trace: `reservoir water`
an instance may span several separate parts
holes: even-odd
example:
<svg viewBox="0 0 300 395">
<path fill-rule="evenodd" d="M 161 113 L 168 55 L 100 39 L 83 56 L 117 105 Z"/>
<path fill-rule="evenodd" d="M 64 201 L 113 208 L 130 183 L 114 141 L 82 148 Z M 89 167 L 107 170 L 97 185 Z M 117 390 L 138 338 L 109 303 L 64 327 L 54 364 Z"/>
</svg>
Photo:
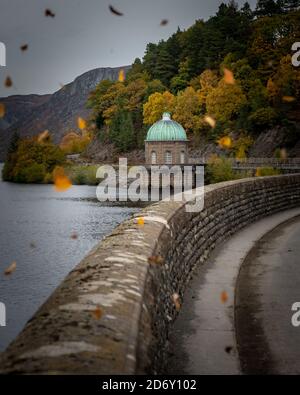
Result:
<svg viewBox="0 0 300 395">
<path fill-rule="evenodd" d="M 0 352 L 4 350 L 22 329 L 25 324 L 65 277 L 98 242 L 118 224 L 140 209 L 139 207 L 130 207 L 111 205 L 99 203 L 96 199 L 96 188 L 87 186 L 73 186 L 67 192 L 57 193 L 51 185 L 26 185 L 6 183 L 0 180 L 0 301 L 6 305 L 6 327 L 0 327 Z M 15 272 L 8 276 L 4 276 L 4 271 L 14 260 L 17 265 Z"/>
</svg>

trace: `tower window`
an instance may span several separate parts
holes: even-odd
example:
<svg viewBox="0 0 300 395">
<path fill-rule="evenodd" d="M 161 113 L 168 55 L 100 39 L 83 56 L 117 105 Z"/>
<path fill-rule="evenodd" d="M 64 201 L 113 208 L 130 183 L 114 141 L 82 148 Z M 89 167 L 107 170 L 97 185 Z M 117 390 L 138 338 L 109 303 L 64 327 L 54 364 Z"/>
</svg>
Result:
<svg viewBox="0 0 300 395">
<path fill-rule="evenodd" d="M 156 164 L 157 162 L 157 156 L 155 151 L 152 151 L 151 154 L 151 162 L 152 164 Z"/>
<path fill-rule="evenodd" d="M 181 151 L 180 156 L 180 163 L 183 164 L 185 163 L 185 151 Z"/>
<path fill-rule="evenodd" d="M 170 151 L 166 151 L 165 154 L 165 163 L 168 164 L 172 164 L 172 153 Z"/>
</svg>

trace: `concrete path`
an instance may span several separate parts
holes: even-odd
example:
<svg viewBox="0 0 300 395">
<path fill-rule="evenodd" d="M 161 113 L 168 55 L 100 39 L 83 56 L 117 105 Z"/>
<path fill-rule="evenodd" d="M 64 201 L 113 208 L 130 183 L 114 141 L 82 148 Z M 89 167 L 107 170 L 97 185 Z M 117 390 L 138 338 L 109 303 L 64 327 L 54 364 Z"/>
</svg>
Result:
<svg viewBox="0 0 300 395">
<path fill-rule="evenodd" d="M 274 215 L 255 223 L 240 231 L 217 249 L 213 253 L 205 265 L 196 269 L 194 276 L 185 294 L 182 309 L 176 321 L 170 334 L 170 347 L 171 353 L 168 374 L 241 374 L 241 367 L 238 354 L 234 322 L 234 307 L 235 287 L 241 264 L 259 239 L 280 224 L 300 214 L 300 207 Z"/>
<path fill-rule="evenodd" d="M 245 374 L 300 374 L 300 327 L 292 326 L 292 316 L 296 313 L 292 309 L 292 305 L 296 302 L 300 302 L 300 215 L 280 225 L 261 239 L 247 257 L 242 266 L 238 279 L 236 291 L 236 331 L 242 370 Z"/>
</svg>

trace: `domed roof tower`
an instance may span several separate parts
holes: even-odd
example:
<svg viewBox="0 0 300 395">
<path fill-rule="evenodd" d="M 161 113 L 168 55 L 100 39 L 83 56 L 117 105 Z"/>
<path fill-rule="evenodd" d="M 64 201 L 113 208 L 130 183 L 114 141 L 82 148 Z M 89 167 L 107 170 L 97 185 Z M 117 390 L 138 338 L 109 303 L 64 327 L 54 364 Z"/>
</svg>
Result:
<svg viewBox="0 0 300 395">
<path fill-rule="evenodd" d="M 188 162 L 187 157 L 187 145 L 188 141 L 186 133 L 183 127 L 177 122 L 171 119 L 171 113 L 165 112 L 161 120 L 152 125 L 148 131 L 145 143 L 146 164 L 165 164 L 169 165 L 176 164 L 184 164 Z"/>
<path fill-rule="evenodd" d="M 177 122 L 171 119 L 170 113 L 165 112 L 161 120 L 152 125 L 148 131 L 146 141 L 187 141 L 186 133 L 183 127 Z"/>
</svg>

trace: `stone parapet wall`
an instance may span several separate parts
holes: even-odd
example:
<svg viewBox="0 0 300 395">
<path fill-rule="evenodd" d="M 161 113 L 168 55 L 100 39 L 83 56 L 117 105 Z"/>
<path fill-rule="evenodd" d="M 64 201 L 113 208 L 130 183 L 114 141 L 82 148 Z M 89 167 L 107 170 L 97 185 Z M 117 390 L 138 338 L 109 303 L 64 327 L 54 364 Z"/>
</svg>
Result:
<svg viewBox="0 0 300 395">
<path fill-rule="evenodd" d="M 215 247 L 243 227 L 270 214 L 300 205 L 300 174 L 240 180 L 205 186 L 205 208 L 199 213 L 187 213 L 183 202 L 159 202 L 144 209 L 138 216 L 144 218 L 144 224 L 135 217 L 121 224 L 95 248 L 67 277 L 54 293 L 28 323 L 24 330 L 0 357 L 0 373 L 77 374 L 115 374 L 156 373 L 165 370 L 168 329 L 177 315 L 185 290 L 194 267 L 203 264 Z M 175 299 L 176 294 L 180 295 L 180 300 Z"/>
</svg>

